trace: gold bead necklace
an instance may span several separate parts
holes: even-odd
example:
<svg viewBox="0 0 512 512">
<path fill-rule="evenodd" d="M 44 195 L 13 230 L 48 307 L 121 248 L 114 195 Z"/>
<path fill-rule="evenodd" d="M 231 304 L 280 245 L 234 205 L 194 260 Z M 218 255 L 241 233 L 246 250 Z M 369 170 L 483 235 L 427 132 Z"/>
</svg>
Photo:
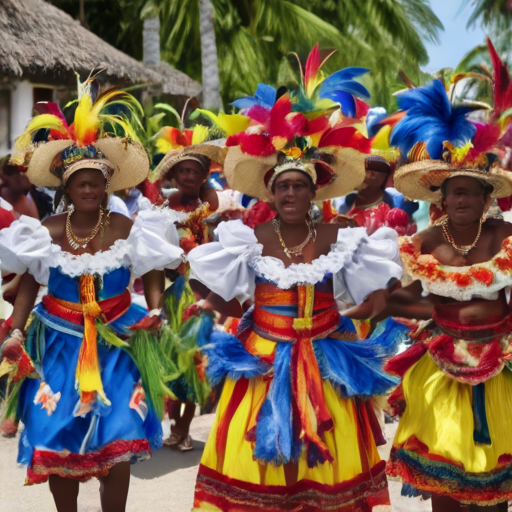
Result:
<svg viewBox="0 0 512 512">
<path fill-rule="evenodd" d="M 278 236 L 281 245 L 284 251 L 288 258 L 296 257 L 301 255 L 305 247 L 316 240 L 317 233 L 312 220 L 309 215 L 306 218 L 306 224 L 308 228 L 308 234 L 305 240 L 300 244 L 294 247 L 288 248 L 285 243 L 281 233 L 280 226 L 280 219 L 277 217 L 273 219 L 272 224 L 276 233 Z"/>
<path fill-rule="evenodd" d="M 448 224 L 448 218 L 447 216 L 441 225 L 444 238 L 448 241 L 457 252 L 463 256 L 467 256 L 468 254 L 477 244 L 481 235 L 482 230 L 482 226 L 484 221 L 481 217 L 478 232 L 474 241 L 470 246 L 460 246 L 455 243 L 453 237 L 449 231 Z"/>
<path fill-rule="evenodd" d="M 105 228 L 109 225 L 109 213 L 102 207 L 101 207 L 98 221 L 96 225 L 93 229 L 88 237 L 82 238 L 75 235 L 72 229 L 71 222 L 71 216 L 74 210 L 69 210 L 67 215 L 66 224 L 66 234 L 69 245 L 75 250 L 86 248 L 88 244 L 100 231 L 103 232 Z"/>
</svg>

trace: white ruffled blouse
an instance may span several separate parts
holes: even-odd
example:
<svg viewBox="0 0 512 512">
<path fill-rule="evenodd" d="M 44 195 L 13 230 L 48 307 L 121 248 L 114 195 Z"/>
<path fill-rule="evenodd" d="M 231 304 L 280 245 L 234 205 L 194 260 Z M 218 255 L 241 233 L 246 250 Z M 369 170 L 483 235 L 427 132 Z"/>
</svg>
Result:
<svg viewBox="0 0 512 512">
<path fill-rule="evenodd" d="M 87 273 L 103 275 L 123 266 L 130 267 L 134 276 L 140 276 L 152 270 L 175 269 L 183 260 L 183 252 L 179 245 L 179 238 L 175 225 L 176 219 L 169 210 L 153 209 L 140 212 L 133 225 L 127 239 L 117 240 L 108 250 L 90 254 L 75 255 L 62 250 L 60 246 L 53 244 L 49 231 L 38 220 L 23 215 L 9 227 L 0 231 L 0 259 L 2 271 L 11 273 L 22 274 L 28 271 L 42 285 L 47 285 L 51 268 L 59 268 L 64 274 L 74 277 Z"/>
<path fill-rule="evenodd" d="M 279 288 L 288 289 L 298 284 L 315 284 L 323 280 L 326 274 L 333 274 L 334 295 L 336 299 L 348 303 L 360 304 L 366 296 L 376 290 L 386 287 L 392 278 L 400 279 L 402 274 L 396 232 L 390 228 L 382 227 L 369 237 L 364 228 L 343 228 L 339 230 L 337 240 L 329 254 L 320 256 L 311 263 L 292 264 L 287 268 L 280 259 L 262 255 L 263 246 L 259 244 L 253 230 L 247 226 L 240 220 L 222 222 L 215 231 L 218 240 L 195 248 L 187 255 L 194 278 L 227 301 L 237 298 L 241 303 L 253 297 L 256 276 L 260 276 L 276 284 Z"/>
</svg>

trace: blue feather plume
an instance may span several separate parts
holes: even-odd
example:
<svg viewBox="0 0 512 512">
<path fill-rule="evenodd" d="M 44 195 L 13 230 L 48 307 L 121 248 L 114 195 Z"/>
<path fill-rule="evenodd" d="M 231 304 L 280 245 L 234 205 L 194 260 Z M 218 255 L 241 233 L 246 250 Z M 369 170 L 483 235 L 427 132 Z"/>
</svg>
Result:
<svg viewBox="0 0 512 512">
<path fill-rule="evenodd" d="M 233 102 L 232 101 L 232 105 L 240 109 L 248 109 L 254 106 L 258 105 L 265 108 L 270 109 L 274 106 L 276 99 L 276 89 L 271 86 L 266 84 L 260 83 L 257 87 L 254 96 L 250 96 L 238 99 Z"/>
<path fill-rule="evenodd" d="M 368 133 L 368 137 L 373 138 L 379 131 L 382 126 L 380 122 L 387 118 L 387 112 L 385 108 L 381 107 L 374 107 L 369 110 L 366 117 L 366 125 Z"/>
<path fill-rule="evenodd" d="M 352 79 L 370 71 L 369 69 L 358 67 L 349 67 L 336 72 L 324 79 L 321 85 L 319 95 L 320 98 L 330 99 L 340 104 L 343 115 L 350 117 L 355 117 L 356 113 L 356 103 L 354 97 L 362 98 L 366 99 L 370 98 L 370 94 L 366 88 L 361 84 Z"/>
<path fill-rule="evenodd" d="M 466 118 L 471 109 L 467 107 L 452 107 L 444 86 L 440 80 L 433 80 L 424 86 L 408 90 L 398 96 L 398 107 L 407 112 L 404 118 L 398 122 L 393 130 L 390 141 L 391 145 L 399 148 L 403 155 L 407 155 L 413 146 L 418 142 L 425 142 L 428 151 L 432 159 L 440 159 L 445 141 L 459 147 L 464 145 L 471 140 L 476 130 L 476 126 Z"/>
</svg>

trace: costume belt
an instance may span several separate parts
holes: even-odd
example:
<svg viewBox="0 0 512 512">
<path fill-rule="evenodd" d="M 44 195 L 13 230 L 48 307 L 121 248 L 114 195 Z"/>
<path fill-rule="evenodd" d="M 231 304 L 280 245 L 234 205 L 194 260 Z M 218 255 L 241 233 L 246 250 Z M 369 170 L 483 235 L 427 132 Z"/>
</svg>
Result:
<svg viewBox="0 0 512 512">
<path fill-rule="evenodd" d="M 314 338 L 324 337 L 337 328 L 339 321 L 339 315 L 332 294 L 315 293 L 314 285 L 299 285 L 293 290 L 281 290 L 271 285 L 258 285 L 256 290 L 253 326 L 255 332 L 267 333 L 278 340 L 294 343 L 291 356 L 292 382 L 292 391 L 300 422 L 300 437 L 306 445 L 308 464 L 313 467 L 317 462 L 333 461 L 332 457 L 327 446 L 322 439 L 324 433 L 333 428 L 333 421 L 325 405 L 322 379 L 312 343 Z M 274 314 L 262 309 L 262 306 L 295 305 L 299 305 L 297 318 Z M 327 308 L 316 315 L 313 310 Z"/>
<path fill-rule="evenodd" d="M 487 338 L 494 338 L 497 336 L 501 336 L 512 331 L 512 313 L 495 321 L 485 321 L 481 320 L 476 324 L 464 324 L 445 317 L 442 311 L 437 306 L 433 314 L 433 319 L 438 327 L 444 332 L 449 335 L 467 340 L 478 340 L 484 343 Z"/>
<path fill-rule="evenodd" d="M 95 323 L 98 319 L 108 324 L 123 315 L 131 305 L 131 295 L 128 289 L 120 295 L 97 302 L 95 292 L 94 277 L 90 274 L 80 275 L 79 288 L 80 303 L 69 302 L 47 295 L 43 298 L 43 305 L 50 314 L 84 326 L 84 337 L 80 348 L 76 372 L 76 387 L 79 392 L 82 404 L 92 402 L 99 396 L 106 404 L 111 405 L 103 390 L 97 346 L 97 331 Z"/>
</svg>

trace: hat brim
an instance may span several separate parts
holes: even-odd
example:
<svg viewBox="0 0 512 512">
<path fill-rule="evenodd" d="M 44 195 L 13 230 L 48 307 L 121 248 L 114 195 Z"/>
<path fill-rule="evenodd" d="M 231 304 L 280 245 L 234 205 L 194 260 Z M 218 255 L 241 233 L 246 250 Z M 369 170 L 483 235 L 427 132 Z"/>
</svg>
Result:
<svg viewBox="0 0 512 512">
<path fill-rule="evenodd" d="M 239 146 L 229 147 L 224 164 L 224 174 L 231 188 L 253 197 L 266 201 L 270 198 L 265 182 L 265 175 L 277 165 L 277 153 L 266 157 L 257 157 L 242 152 Z M 353 191 L 362 183 L 365 177 L 365 169 L 364 164 L 366 155 L 351 148 L 322 148 L 323 151 L 332 155 L 331 167 L 334 175 L 334 180 L 326 186 L 317 189 L 315 200 L 319 201 L 344 196 Z"/>
<path fill-rule="evenodd" d="M 153 172 L 153 175 L 155 179 L 163 178 L 177 163 L 186 159 L 186 154 L 194 153 L 202 155 L 207 157 L 214 162 L 222 166 L 224 165 L 227 149 L 225 146 L 226 139 L 219 139 L 169 151 L 163 158 Z"/>
<path fill-rule="evenodd" d="M 108 190 L 109 193 L 136 186 L 145 180 L 149 174 L 150 166 L 149 158 L 144 148 L 139 142 L 125 138 L 114 137 L 101 139 L 93 143 L 114 166 L 114 170 L 111 180 L 111 185 Z M 73 145 L 75 141 L 69 140 L 57 140 L 42 144 L 37 147 L 31 157 L 27 170 L 27 176 L 31 183 L 37 186 L 55 188 L 62 184 L 60 179 L 49 171 L 55 157 L 65 149 Z"/>
<path fill-rule="evenodd" d="M 435 160 L 424 160 L 402 166 L 394 174 L 394 187 L 408 199 L 413 200 L 420 200 L 439 205 L 442 200 L 441 185 L 445 180 L 459 176 L 471 177 L 490 184 L 493 188 L 492 199 L 512 196 L 512 173 L 503 170 L 497 169 L 488 172 L 475 169 L 466 169 L 458 167 L 446 162 Z"/>
</svg>

